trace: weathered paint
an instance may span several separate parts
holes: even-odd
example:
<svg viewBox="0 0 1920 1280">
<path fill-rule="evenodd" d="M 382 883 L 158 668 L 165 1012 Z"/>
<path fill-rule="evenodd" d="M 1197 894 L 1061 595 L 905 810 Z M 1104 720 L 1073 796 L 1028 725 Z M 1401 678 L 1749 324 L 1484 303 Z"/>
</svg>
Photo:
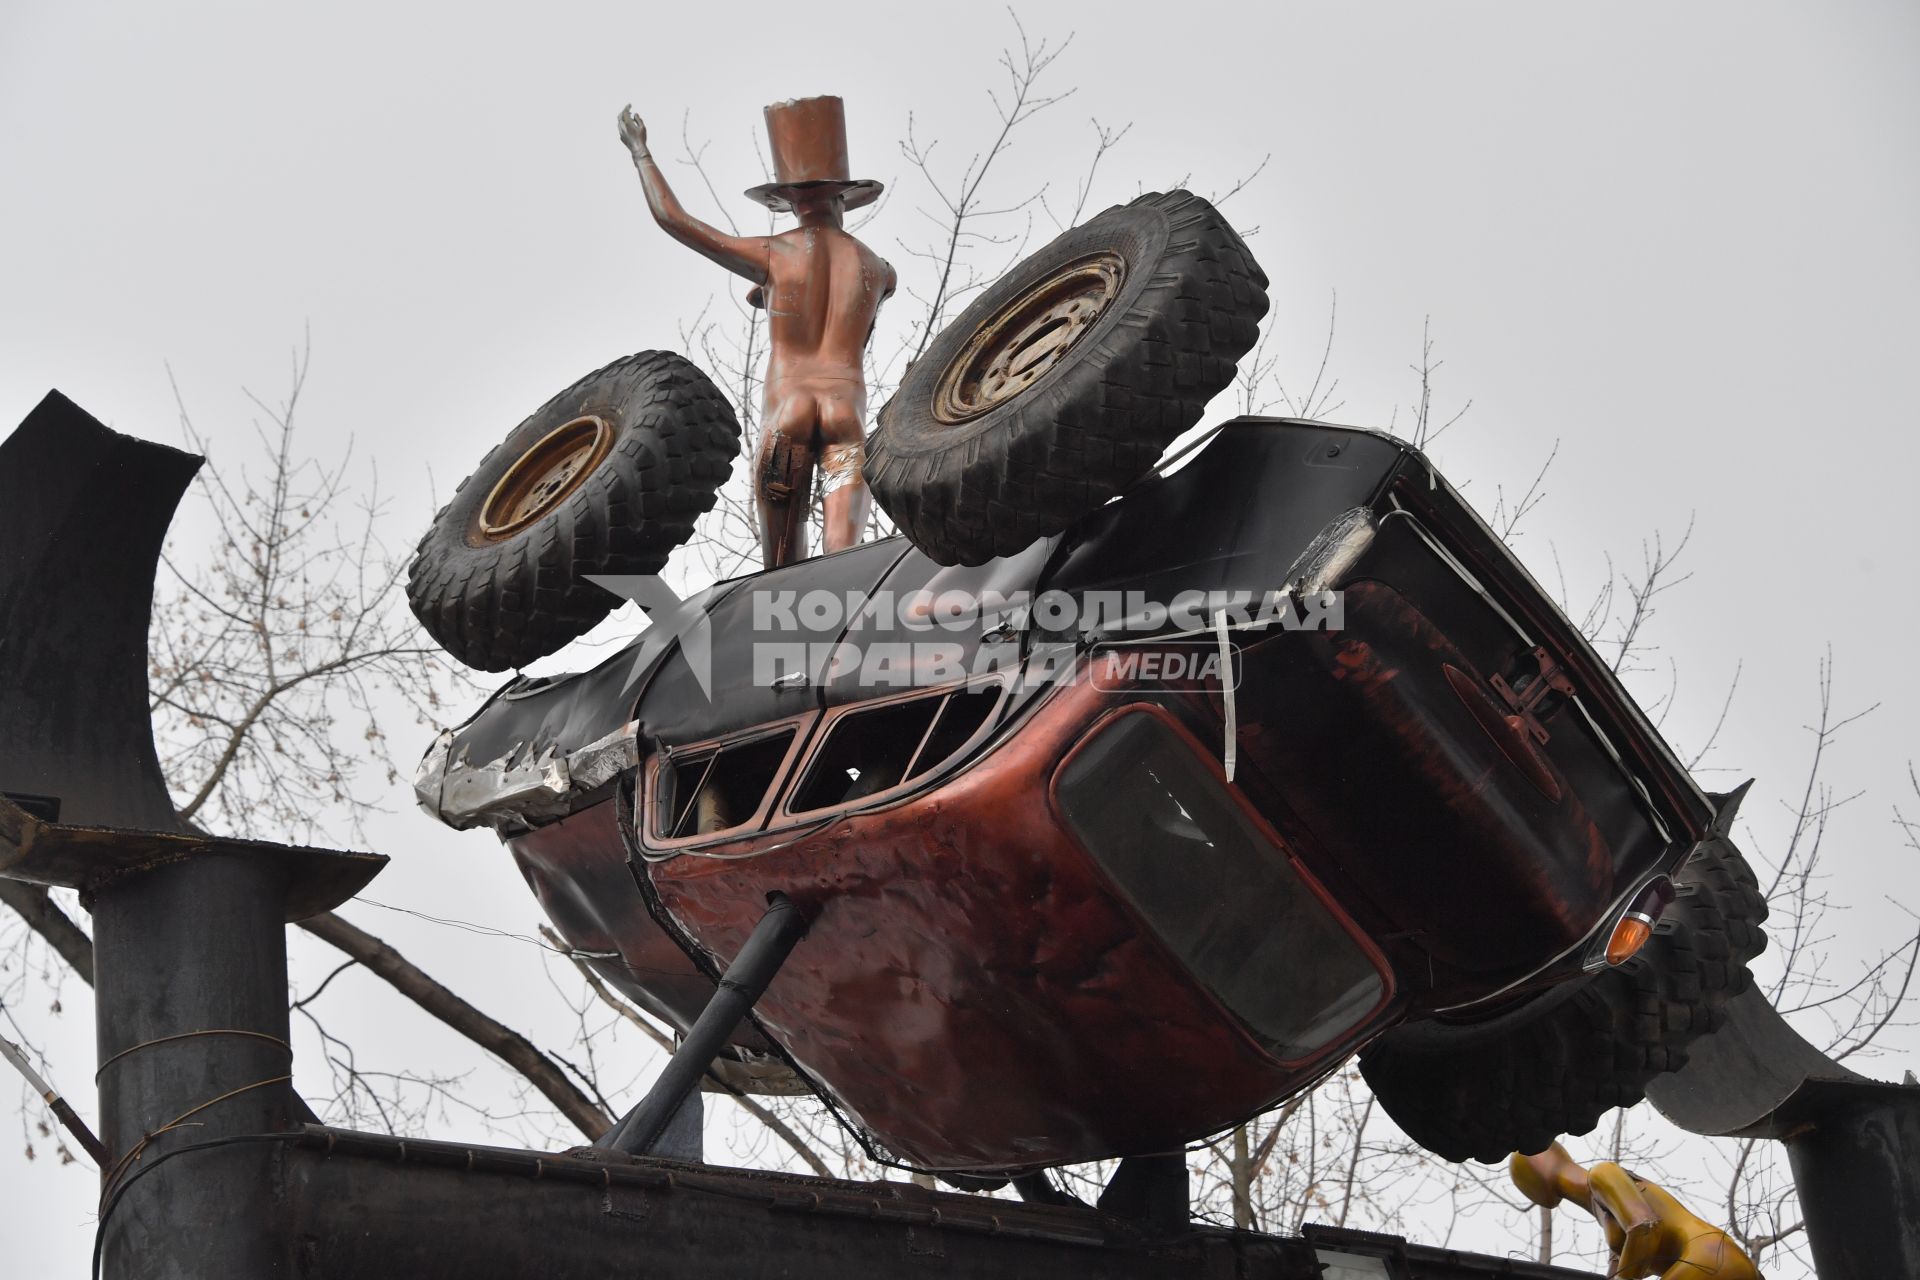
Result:
<svg viewBox="0 0 1920 1280">
<path fill-rule="evenodd" d="M 1214 1001 L 1123 904 L 1061 823 L 1049 796 L 1052 772 L 1094 723 L 1117 706 L 1112 695 L 1083 684 L 1058 694 L 1006 745 L 931 794 L 851 817 L 760 856 L 729 859 L 754 848 L 752 839 L 653 864 L 647 870 L 662 903 L 702 949 L 727 958 L 743 944 L 769 891 L 784 892 L 812 916 L 810 934 L 757 1007 L 760 1024 L 869 1132 L 910 1163 L 939 1169 L 1006 1169 L 1162 1150 L 1237 1121 L 1312 1079 L 1339 1044 L 1306 1063 L 1278 1063 Z"/>
</svg>

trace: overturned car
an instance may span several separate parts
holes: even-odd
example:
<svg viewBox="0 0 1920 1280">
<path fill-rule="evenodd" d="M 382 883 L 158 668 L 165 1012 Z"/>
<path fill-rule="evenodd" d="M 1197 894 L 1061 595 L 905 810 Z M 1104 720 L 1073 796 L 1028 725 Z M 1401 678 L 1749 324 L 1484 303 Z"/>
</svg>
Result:
<svg viewBox="0 0 1920 1280">
<path fill-rule="evenodd" d="M 484 460 L 422 541 L 409 594 L 426 629 L 470 665 L 498 671 L 553 652 L 629 594 L 653 611 L 651 627 L 595 670 L 557 679 L 516 678 L 428 752 L 418 794 L 448 824 L 497 830 L 559 930 L 613 985 L 685 1031 L 761 922 L 797 908 L 808 928 L 713 1071 L 735 1088 L 816 1090 L 885 1158 L 960 1178 L 1174 1150 L 1305 1090 L 1354 1054 L 1383 1105 L 1414 1139 L 1454 1160 L 1541 1151 L 1684 1064 L 1689 1042 L 1718 1026 L 1763 942 L 1764 901 L 1727 832 L 1738 797 L 1703 793 L 1584 637 L 1417 449 L 1380 433 L 1308 421 L 1237 418 L 1182 456 L 1164 453 L 1233 379 L 1267 309 L 1266 279 L 1234 230 L 1203 199 L 1177 192 L 1147 195 L 1065 232 L 978 296 L 907 371 L 868 441 L 864 477 L 902 534 L 716 585 L 682 605 L 653 576 L 714 501 L 741 434 L 724 397 L 684 358 L 654 351 L 618 361 L 557 395 Z"/>
<path fill-rule="evenodd" d="M 891 1157 L 926 1170 L 999 1173 L 1171 1148 L 1231 1125 L 1310 1085 L 1356 1051 L 1379 1100 L 1415 1139 L 1453 1159 L 1535 1150 L 1640 1097 L 1649 1077 L 1684 1063 L 1686 1042 L 1712 1028 L 1761 944 L 1762 899 L 1726 832 L 1736 798 L 1704 794 L 1579 632 L 1419 452 L 1385 435 L 1312 422 L 1245 418 L 1226 424 L 1192 459 L 1024 550 L 974 567 L 940 565 L 899 536 L 715 586 L 589 673 L 514 681 L 430 751 L 418 782 L 423 803 L 449 824 L 498 830 L 557 927 L 614 985 L 685 1028 L 776 892 L 803 909 L 810 931 L 764 996 L 736 1050 L 743 1068 L 778 1057 Z"/>
</svg>

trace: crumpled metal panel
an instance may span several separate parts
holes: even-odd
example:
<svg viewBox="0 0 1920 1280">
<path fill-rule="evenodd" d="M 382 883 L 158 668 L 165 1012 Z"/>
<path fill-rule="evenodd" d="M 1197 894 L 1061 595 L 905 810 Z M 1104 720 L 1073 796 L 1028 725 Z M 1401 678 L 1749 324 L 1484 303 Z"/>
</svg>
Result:
<svg viewBox="0 0 1920 1280">
<path fill-rule="evenodd" d="M 976 675 L 1015 668 L 1021 660 L 1021 647 L 1013 619 L 1038 592 L 1044 571 L 1060 539 L 1047 537 L 1012 555 L 996 558 L 976 566 L 942 566 L 916 549 L 908 549 L 875 588 L 867 602 L 851 618 L 841 641 L 847 660 L 823 692 L 823 706 L 838 706 L 913 687 L 928 687 L 951 682 L 954 669 Z M 863 676 L 866 655 L 877 646 L 908 646 L 917 651 L 910 678 L 879 688 Z"/>
<path fill-rule="evenodd" d="M 1371 433 L 1323 425 L 1244 419 L 1224 425 L 1216 437 L 1183 467 L 1137 488 L 1080 522 L 1065 538 L 1062 558 L 1042 585 L 1080 597 L 1091 591 L 1129 591 L 1165 605 L 1182 592 L 1262 592 L 1281 589 L 1299 576 L 1298 562 L 1324 530 L 1357 507 L 1370 507 L 1408 451 L 1405 444 Z"/>
<path fill-rule="evenodd" d="M 483 825 L 509 830 L 564 816 L 622 774 L 636 767 L 639 760 L 636 723 L 630 723 L 561 757 L 551 744 L 537 752 L 524 746 L 496 760 L 477 765 L 455 759 L 455 752 L 462 749 L 455 730 L 442 733 L 420 763 L 414 782 L 416 798 L 425 811 L 461 831 Z"/>
</svg>

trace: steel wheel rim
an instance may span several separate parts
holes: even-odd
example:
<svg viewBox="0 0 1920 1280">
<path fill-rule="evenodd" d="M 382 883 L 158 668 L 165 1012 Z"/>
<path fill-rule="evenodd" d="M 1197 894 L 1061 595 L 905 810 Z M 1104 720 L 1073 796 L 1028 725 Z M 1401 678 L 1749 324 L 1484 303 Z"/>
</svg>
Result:
<svg viewBox="0 0 1920 1280">
<path fill-rule="evenodd" d="M 985 322 L 949 364 L 934 394 L 933 417 L 944 424 L 960 424 L 983 415 L 1023 394 L 1060 364 L 1113 305 L 1125 278 L 1125 261 L 1119 255 L 1106 251 L 1070 262 L 1014 298 Z"/>
<path fill-rule="evenodd" d="M 582 485 L 608 451 L 614 434 L 610 423 L 598 415 L 582 415 L 556 428 L 524 452 L 496 483 L 481 508 L 477 530 L 485 540 L 496 541 L 512 536 L 546 516 Z"/>
</svg>

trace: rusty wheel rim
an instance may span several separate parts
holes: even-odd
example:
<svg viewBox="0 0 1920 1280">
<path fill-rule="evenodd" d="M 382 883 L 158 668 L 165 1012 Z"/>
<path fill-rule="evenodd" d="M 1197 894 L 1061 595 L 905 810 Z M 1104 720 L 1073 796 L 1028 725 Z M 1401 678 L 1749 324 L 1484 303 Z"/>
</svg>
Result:
<svg viewBox="0 0 1920 1280">
<path fill-rule="evenodd" d="M 614 433 L 609 422 L 596 415 L 583 415 L 556 428 L 523 453 L 494 486 L 481 509 L 478 529 L 484 540 L 496 541 L 512 536 L 544 517 L 583 484 L 607 453 Z"/>
<path fill-rule="evenodd" d="M 951 361 L 936 390 L 933 414 L 937 421 L 954 425 L 974 419 L 1019 396 L 1056 368 L 1113 304 L 1125 276 L 1125 261 L 1115 253 L 1100 253 L 1069 263 L 1001 308 Z"/>
</svg>

